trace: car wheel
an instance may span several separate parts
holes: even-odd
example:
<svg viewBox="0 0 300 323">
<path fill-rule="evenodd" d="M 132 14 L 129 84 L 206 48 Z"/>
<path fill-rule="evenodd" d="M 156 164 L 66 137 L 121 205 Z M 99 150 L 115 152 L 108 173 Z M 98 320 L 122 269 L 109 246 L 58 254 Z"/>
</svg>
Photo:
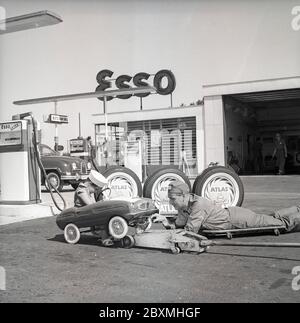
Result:
<svg viewBox="0 0 300 323">
<path fill-rule="evenodd" d="M 195 180 L 192 191 L 195 194 L 206 198 L 215 201 L 224 207 L 237 206 L 241 206 L 244 198 L 244 189 L 243 184 L 239 176 L 233 171 L 226 167 L 220 166 L 215 166 L 205 169 L 200 176 L 199 174 Z"/>
<path fill-rule="evenodd" d="M 190 182 L 187 176 L 183 172 L 177 169 L 166 167 L 158 170 L 151 175 L 147 178 L 144 184 L 143 191 L 143 196 L 151 199 L 155 201 L 156 207 L 160 209 L 161 206 L 166 207 L 172 210 L 173 206 L 169 205 L 168 192 L 168 187 L 171 182 L 178 180 L 184 182 L 191 188 Z M 166 210 L 167 214 L 169 212 Z"/>
<path fill-rule="evenodd" d="M 78 228 L 75 224 L 69 223 L 64 229 L 64 237 L 67 242 L 71 244 L 75 244 L 79 241 L 80 237 L 80 232 Z"/>
<path fill-rule="evenodd" d="M 117 239 L 121 239 L 125 237 L 127 235 L 128 231 L 128 225 L 127 221 L 123 218 L 119 216 L 115 216 L 111 218 L 108 225 L 108 229 L 109 233 L 113 238 Z"/>
<path fill-rule="evenodd" d="M 48 180 L 51 184 L 56 190 L 61 191 L 63 187 L 63 184 L 61 180 L 59 175 L 55 172 L 49 172 L 47 175 Z M 49 192 L 50 190 L 50 189 L 47 181 L 45 178 L 45 187 L 46 187 Z M 53 188 L 52 189 L 53 191 Z"/>
<path fill-rule="evenodd" d="M 111 190 L 110 195 L 111 200 L 112 198 L 125 197 L 130 198 L 139 196 L 140 198 L 142 195 L 142 185 L 137 175 L 131 170 L 125 167 L 116 166 L 118 167 L 111 167 L 106 170 L 103 174 L 108 180 L 108 186 Z M 104 196 L 109 193 L 103 192 Z"/>
</svg>

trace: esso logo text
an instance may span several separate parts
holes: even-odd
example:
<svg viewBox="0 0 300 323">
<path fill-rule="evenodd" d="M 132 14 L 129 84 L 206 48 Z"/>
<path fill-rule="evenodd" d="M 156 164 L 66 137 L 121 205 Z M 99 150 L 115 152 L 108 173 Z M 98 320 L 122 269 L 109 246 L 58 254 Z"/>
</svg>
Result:
<svg viewBox="0 0 300 323">
<path fill-rule="evenodd" d="M 153 82 L 153 87 L 155 87 L 157 94 L 163 95 L 167 95 L 172 93 L 176 86 L 176 82 L 174 74 L 169 70 L 164 69 L 159 71 L 154 75 Z M 122 75 L 118 76 L 115 80 L 115 86 L 119 89 L 128 89 L 132 88 L 131 83 L 137 87 L 145 87 L 151 85 L 147 81 L 151 75 L 144 72 L 140 72 L 133 76 L 127 75 Z M 96 79 L 99 85 L 97 86 L 96 91 L 104 91 L 112 87 L 112 81 L 109 79 L 113 76 L 114 72 L 110 70 L 106 69 L 97 73 Z M 122 99 L 127 99 L 133 96 L 132 94 L 127 94 L 125 95 L 118 95 L 117 98 Z M 149 95 L 151 93 L 141 93 L 133 95 L 141 98 Z M 113 99 L 113 96 L 108 96 L 106 99 L 108 101 Z M 97 98 L 102 101 L 105 99 L 103 97 Z"/>
</svg>

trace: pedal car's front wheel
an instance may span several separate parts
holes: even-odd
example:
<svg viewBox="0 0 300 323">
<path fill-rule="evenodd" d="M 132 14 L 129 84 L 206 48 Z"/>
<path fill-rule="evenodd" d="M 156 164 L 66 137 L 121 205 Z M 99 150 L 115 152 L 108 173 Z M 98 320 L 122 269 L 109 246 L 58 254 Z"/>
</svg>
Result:
<svg viewBox="0 0 300 323">
<path fill-rule="evenodd" d="M 109 233 L 113 238 L 117 239 L 121 239 L 125 237 L 128 231 L 128 226 L 127 221 L 123 218 L 119 216 L 115 216 L 111 218 L 108 225 L 108 229 Z"/>
<path fill-rule="evenodd" d="M 70 223 L 70 224 L 67 225 L 64 230 L 64 237 L 67 242 L 71 244 L 74 244 L 78 242 L 80 238 L 80 232 L 78 228 L 75 224 Z"/>
</svg>

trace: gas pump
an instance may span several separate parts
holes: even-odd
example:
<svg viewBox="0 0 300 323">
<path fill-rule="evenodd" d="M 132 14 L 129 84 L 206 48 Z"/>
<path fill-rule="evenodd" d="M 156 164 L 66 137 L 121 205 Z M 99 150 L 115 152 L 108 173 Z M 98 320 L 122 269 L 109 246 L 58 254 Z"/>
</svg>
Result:
<svg viewBox="0 0 300 323">
<path fill-rule="evenodd" d="M 87 139 L 81 138 L 83 137 L 79 137 L 75 139 L 71 139 L 69 142 L 70 152 L 70 156 L 76 157 L 80 157 L 80 158 L 89 156 L 89 149 Z"/>
<path fill-rule="evenodd" d="M 98 164 L 96 160 L 96 156 L 95 149 L 91 144 L 89 140 L 90 137 L 86 138 L 80 136 L 76 138 L 69 140 L 69 146 L 70 156 L 77 157 L 78 157 L 87 161 L 88 168 L 91 169 L 93 164 L 94 169 L 101 172 Z"/>
<path fill-rule="evenodd" d="M 26 113 L 13 117 L 12 121 L 0 122 L 0 204 L 12 204 L 16 205 L 21 204 L 36 204 L 41 202 L 40 172 L 35 154 L 32 138 L 33 134 L 33 119 L 22 119 L 30 114 Z"/>
<path fill-rule="evenodd" d="M 37 135 L 39 124 L 33 117 L 31 112 L 13 116 L 12 121 L 0 122 L 0 214 L 2 217 L 0 224 L 14 222 L 13 218 L 21 217 L 27 219 L 43 216 L 50 216 L 55 214 L 51 206 L 41 202 L 41 182 L 40 169 L 43 173 L 45 179 L 48 183 L 60 197 L 63 203 L 63 210 L 67 205 L 61 194 L 51 185 L 41 161 L 38 148 Z M 51 197 L 56 208 L 62 212 L 62 208 L 58 204 L 53 194 L 52 190 L 50 190 Z M 26 117 L 31 117 L 28 119 L 23 119 Z M 4 219 L 7 215 L 8 219 Z"/>
</svg>

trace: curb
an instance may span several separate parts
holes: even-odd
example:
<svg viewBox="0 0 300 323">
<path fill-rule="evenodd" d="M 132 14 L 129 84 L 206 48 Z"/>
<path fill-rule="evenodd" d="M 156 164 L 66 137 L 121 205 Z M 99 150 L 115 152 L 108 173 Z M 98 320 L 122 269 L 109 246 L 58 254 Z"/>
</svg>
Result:
<svg viewBox="0 0 300 323">
<path fill-rule="evenodd" d="M 0 205 L 0 226 L 3 225 L 35 219 L 54 216 L 58 214 L 53 210 L 57 209 L 46 203 L 38 203 L 40 204 L 20 205 Z"/>
</svg>

